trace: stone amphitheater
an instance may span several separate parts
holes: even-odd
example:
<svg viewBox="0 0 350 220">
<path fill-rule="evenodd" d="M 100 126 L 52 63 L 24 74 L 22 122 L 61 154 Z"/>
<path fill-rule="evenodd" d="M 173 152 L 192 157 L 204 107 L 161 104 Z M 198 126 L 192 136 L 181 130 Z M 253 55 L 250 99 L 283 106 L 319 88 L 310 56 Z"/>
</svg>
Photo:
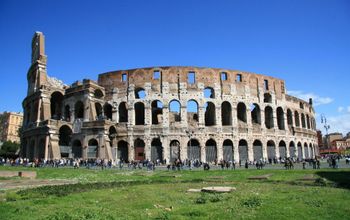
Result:
<svg viewBox="0 0 350 220">
<path fill-rule="evenodd" d="M 254 73 L 216 68 L 182 67 L 173 66 L 130 69 L 114 71 L 100 74 L 97 82 L 85 78 L 68 86 L 60 81 L 47 75 L 44 36 L 41 32 L 36 32 L 32 41 L 32 62 L 27 75 L 28 83 L 27 97 L 23 100 L 24 116 L 22 139 L 22 156 L 32 159 L 37 158 L 53 159 L 66 158 L 98 158 L 116 161 L 121 160 L 127 161 L 156 160 L 171 162 L 179 158 L 211 162 L 222 160 L 231 161 L 252 161 L 262 159 L 280 159 L 288 157 L 301 160 L 314 157 L 318 152 L 315 118 L 315 113 L 312 103 L 312 99 L 305 101 L 287 94 L 284 80 Z"/>
</svg>

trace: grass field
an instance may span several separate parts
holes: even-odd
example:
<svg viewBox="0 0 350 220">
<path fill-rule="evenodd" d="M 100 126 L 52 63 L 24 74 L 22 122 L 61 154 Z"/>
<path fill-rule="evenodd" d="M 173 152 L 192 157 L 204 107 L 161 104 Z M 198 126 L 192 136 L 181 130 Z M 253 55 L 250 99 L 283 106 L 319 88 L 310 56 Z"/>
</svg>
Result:
<svg viewBox="0 0 350 220">
<path fill-rule="evenodd" d="M 77 170 L 65 168 L 56 169 L 50 168 L 33 169 L 27 168 L 0 167 L 0 170 L 36 170 L 38 174 L 38 179 L 74 179 L 79 183 L 62 186 L 46 186 L 33 189 L 11 190 L 0 190 L 0 219 L 161 219 L 334 219 L 350 219 L 350 169 L 332 170 L 328 169 L 314 170 L 260 170 L 173 171 L 157 171 L 153 172 L 141 171 L 95 170 L 81 169 Z M 237 190 L 227 194 L 187 193 L 186 191 L 191 188 L 200 188 L 205 186 L 234 186 Z M 248 180 L 249 177 L 264 174 L 273 174 L 268 180 Z M 316 180 L 301 181 L 301 179 L 312 174 Z M 0 182 L 7 179 L 3 178 Z"/>
</svg>

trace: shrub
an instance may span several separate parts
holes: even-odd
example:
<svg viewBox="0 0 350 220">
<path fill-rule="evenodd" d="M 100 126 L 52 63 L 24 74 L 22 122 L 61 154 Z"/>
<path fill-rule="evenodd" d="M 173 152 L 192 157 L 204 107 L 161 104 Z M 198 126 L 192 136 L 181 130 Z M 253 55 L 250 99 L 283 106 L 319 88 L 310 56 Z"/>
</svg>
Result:
<svg viewBox="0 0 350 220">
<path fill-rule="evenodd" d="M 256 197 L 253 197 L 249 198 L 243 201 L 242 204 L 244 206 L 250 208 L 256 208 L 261 206 L 262 204 L 262 200 L 260 198 Z"/>
</svg>

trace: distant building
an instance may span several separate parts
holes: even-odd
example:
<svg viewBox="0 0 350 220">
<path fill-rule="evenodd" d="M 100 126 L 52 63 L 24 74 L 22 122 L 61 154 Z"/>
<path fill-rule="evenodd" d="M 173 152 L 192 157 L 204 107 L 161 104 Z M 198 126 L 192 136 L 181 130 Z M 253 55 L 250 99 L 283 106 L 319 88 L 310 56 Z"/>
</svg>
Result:
<svg viewBox="0 0 350 220">
<path fill-rule="evenodd" d="M 325 136 L 325 145 L 327 149 L 331 148 L 335 149 L 335 146 L 333 145 L 334 141 L 343 140 L 343 137 L 342 133 L 341 133 L 335 132 L 337 133 L 331 133 Z"/>
<path fill-rule="evenodd" d="M 23 114 L 21 113 L 9 112 L 5 112 L 1 114 L 0 115 L 0 140 L 1 142 L 10 141 L 20 143 L 20 138 L 19 129 L 22 125 L 23 119 Z"/>
<path fill-rule="evenodd" d="M 317 130 L 317 139 L 319 148 L 321 149 L 325 147 L 324 143 L 323 138 L 322 132 L 319 130 Z"/>
</svg>

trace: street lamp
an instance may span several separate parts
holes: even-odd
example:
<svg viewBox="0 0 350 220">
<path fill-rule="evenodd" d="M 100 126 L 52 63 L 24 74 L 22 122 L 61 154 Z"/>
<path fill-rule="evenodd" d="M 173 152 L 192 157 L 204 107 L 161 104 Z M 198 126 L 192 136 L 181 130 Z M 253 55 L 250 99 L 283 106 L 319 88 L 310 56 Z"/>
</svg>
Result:
<svg viewBox="0 0 350 220">
<path fill-rule="evenodd" d="M 329 148 L 329 141 L 328 130 L 330 129 L 330 125 L 328 125 L 327 120 L 327 119 L 324 114 L 321 114 L 321 124 L 323 124 L 326 131 L 326 140 L 327 148 Z"/>
</svg>

